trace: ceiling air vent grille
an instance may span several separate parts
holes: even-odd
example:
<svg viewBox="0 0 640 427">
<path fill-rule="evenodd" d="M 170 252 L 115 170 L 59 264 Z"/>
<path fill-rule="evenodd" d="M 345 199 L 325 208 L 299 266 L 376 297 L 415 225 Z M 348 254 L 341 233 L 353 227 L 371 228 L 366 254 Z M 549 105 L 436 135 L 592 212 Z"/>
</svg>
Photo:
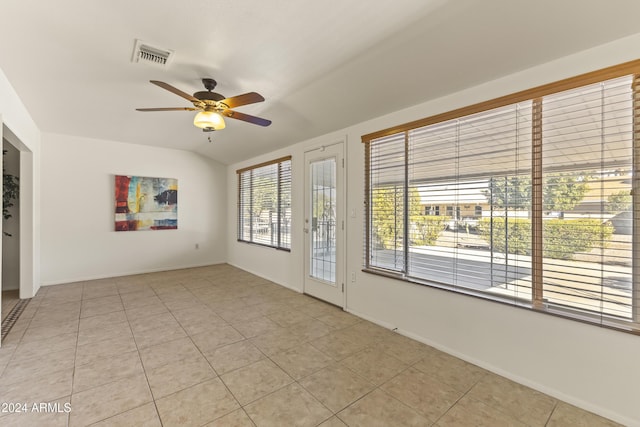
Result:
<svg viewBox="0 0 640 427">
<path fill-rule="evenodd" d="M 132 62 L 137 63 L 145 63 L 164 67 L 168 66 L 173 58 L 173 50 L 158 48 L 150 45 L 140 40 L 136 40 L 132 58 Z"/>
</svg>

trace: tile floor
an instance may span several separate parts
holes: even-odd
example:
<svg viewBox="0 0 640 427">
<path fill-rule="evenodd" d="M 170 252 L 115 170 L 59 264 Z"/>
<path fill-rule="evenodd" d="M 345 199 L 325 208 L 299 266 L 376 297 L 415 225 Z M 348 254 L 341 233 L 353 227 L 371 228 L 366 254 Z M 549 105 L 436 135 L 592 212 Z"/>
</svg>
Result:
<svg viewBox="0 0 640 427">
<path fill-rule="evenodd" d="M 19 300 L 19 290 L 11 290 L 9 291 L 2 291 L 1 316 L 3 321 L 10 312 L 12 308 L 16 305 Z"/>
<path fill-rule="evenodd" d="M 230 266 L 217 266 L 43 287 L 21 315 L 0 349 L 0 402 L 6 403 L 0 415 L 0 425 L 69 426 L 368 426 L 611 426 L 616 424 L 508 380 L 327 305 Z"/>
</svg>

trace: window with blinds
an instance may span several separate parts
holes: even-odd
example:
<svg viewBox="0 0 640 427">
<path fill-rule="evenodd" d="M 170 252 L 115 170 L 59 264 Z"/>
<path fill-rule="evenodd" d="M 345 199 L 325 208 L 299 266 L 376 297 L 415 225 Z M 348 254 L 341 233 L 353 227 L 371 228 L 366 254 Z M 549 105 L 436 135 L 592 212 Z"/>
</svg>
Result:
<svg viewBox="0 0 640 427">
<path fill-rule="evenodd" d="M 634 138 L 634 120 L 640 123 L 636 77 L 640 70 L 640 60 L 630 63 L 556 83 L 362 137 L 366 145 L 366 215 L 365 270 L 371 272 L 629 331 L 640 332 L 640 290 L 633 270 L 640 249 L 633 215 L 640 211 L 633 189 L 638 187 L 632 172 L 640 161 L 637 153 L 638 143 Z"/>
<path fill-rule="evenodd" d="M 241 169 L 237 171 L 238 179 L 238 241 L 253 243 L 290 251 L 291 245 L 290 225 L 291 221 L 291 156 Z"/>
</svg>

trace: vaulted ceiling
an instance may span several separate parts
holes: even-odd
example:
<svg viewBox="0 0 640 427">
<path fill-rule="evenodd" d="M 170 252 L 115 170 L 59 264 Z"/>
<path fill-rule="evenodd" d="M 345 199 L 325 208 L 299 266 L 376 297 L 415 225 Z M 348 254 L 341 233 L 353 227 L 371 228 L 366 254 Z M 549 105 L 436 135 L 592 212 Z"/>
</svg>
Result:
<svg viewBox="0 0 640 427">
<path fill-rule="evenodd" d="M 404 0 L 400 2 L 377 0 L 354 2 L 334 0 L 317 1 L 263 0 L 226 1 L 222 0 L 126 0 L 3 0 L 0 6 L 0 65 L 41 131 L 194 151 L 228 164 L 336 130 L 585 49 L 640 32 L 640 2 L 633 0 Z M 190 107 L 191 103 L 148 82 L 161 80 L 188 93 L 204 90 L 201 81 L 204 76 L 218 80 L 216 91 L 228 97 L 252 91 L 260 92 L 267 101 L 236 108 L 241 112 L 270 119 L 274 124 L 264 128 L 229 118 L 226 129 L 207 134 L 192 126 L 194 113 L 183 111 L 145 113 L 134 111 L 140 107 Z M 176 52 L 166 68 L 131 61 L 135 39 Z"/>
</svg>

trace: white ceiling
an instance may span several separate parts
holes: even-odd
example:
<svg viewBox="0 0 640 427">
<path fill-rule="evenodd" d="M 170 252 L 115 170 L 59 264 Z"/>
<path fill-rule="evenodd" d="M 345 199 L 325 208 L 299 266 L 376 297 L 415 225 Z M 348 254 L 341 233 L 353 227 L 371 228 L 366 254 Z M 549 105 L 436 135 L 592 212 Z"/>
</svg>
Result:
<svg viewBox="0 0 640 427">
<path fill-rule="evenodd" d="M 171 0 L 2 0 L 0 7 L 0 66 L 42 131 L 194 151 L 229 164 L 487 81 L 640 31 L 640 2 L 636 0 L 385 0 L 352 1 L 336 0 L 246 0 L 242 1 L 202 0 L 181 1 Z M 270 119 L 274 123 L 267 129 L 228 118 L 227 129 L 207 135 L 192 125 L 194 112 L 136 112 L 134 108 L 191 106 L 189 102 L 147 82 L 152 79 L 164 81 L 188 93 L 202 90 L 202 77 L 211 77 L 219 81 L 216 91 L 228 97 L 256 90 L 266 98 L 266 102 L 237 108 L 238 111 Z M 135 39 L 175 51 L 175 59 L 167 69 L 130 62 Z"/>
</svg>

